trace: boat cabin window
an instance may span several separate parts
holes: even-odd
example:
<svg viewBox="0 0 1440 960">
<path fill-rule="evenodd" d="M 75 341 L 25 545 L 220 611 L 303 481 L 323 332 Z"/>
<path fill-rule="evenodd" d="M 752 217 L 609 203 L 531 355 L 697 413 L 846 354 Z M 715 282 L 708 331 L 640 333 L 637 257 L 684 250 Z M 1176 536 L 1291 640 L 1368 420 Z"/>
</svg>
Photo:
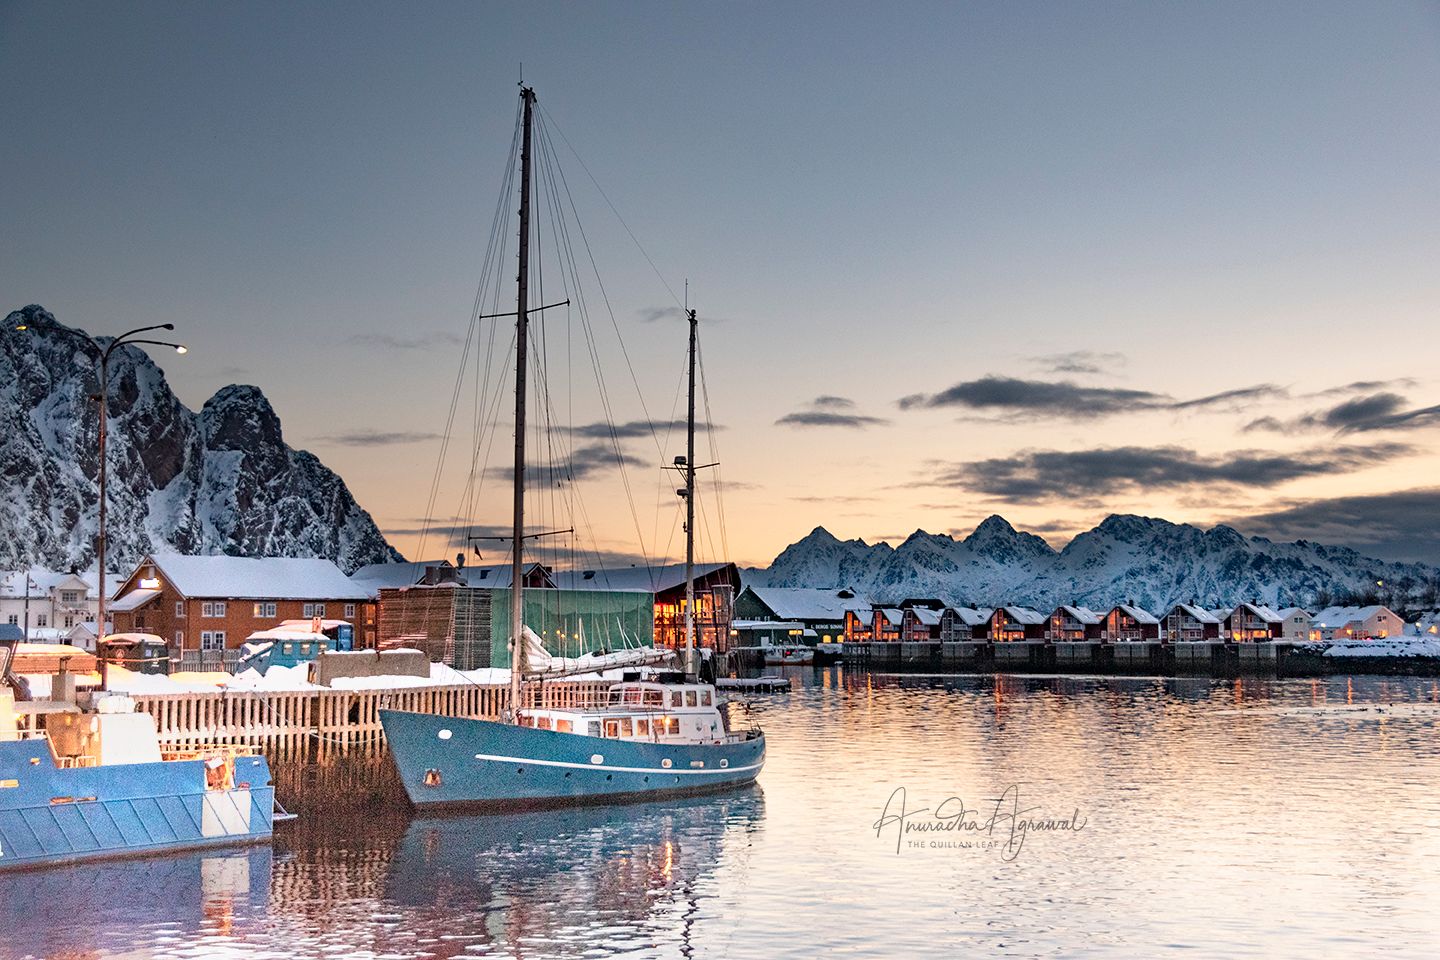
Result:
<svg viewBox="0 0 1440 960">
<path fill-rule="evenodd" d="M 693 707 L 697 706 L 697 692 L 693 690 L 689 690 L 685 692 L 685 705 L 689 707 Z"/>
<path fill-rule="evenodd" d="M 645 693 L 644 703 L 648 706 L 663 706 L 664 702 L 663 692 L 656 690 L 646 690 Z"/>
<path fill-rule="evenodd" d="M 286 643 L 282 645 L 282 652 L 287 655 L 290 655 L 294 653 L 294 645 L 291 643 Z"/>
<path fill-rule="evenodd" d="M 303 643 L 301 646 L 301 655 L 309 654 L 311 651 L 311 644 L 307 643 Z"/>
<path fill-rule="evenodd" d="M 700 704 L 703 706 L 712 706 L 712 693 L 709 689 L 700 691 Z"/>
<path fill-rule="evenodd" d="M 558 732 L 567 733 L 573 732 L 573 721 L 566 719 L 557 719 L 555 723 L 555 728 Z"/>
<path fill-rule="evenodd" d="M 604 737 L 615 737 L 619 736 L 619 720 L 606 720 L 604 724 Z"/>
<path fill-rule="evenodd" d="M 682 693 L 679 691 L 672 691 L 670 697 L 670 705 L 673 707 L 678 707 L 683 705 Z"/>
<path fill-rule="evenodd" d="M 536 725 L 539 729 L 550 730 L 552 725 L 551 718 L 547 716 L 541 716 L 536 719 Z"/>
<path fill-rule="evenodd" d="M 649 720 L 644 718 L 637 718 L 634 722 L 636 736 L 649 736 Z"/>
<path fill-rule="evenodd" d="M 631 718 L 623 718 L 619 721 L 620 727 L 620 737 L 629 737 L 633 735 L 632 722 Z"/>
<path fill-rule="evenodd" d="M 678 735 L 680 732 L 680 721 L 678 717 L 669 717 L 667 721 L 667 732 L 671 735 Z"/>
<path fill-rule="evenodd" d="M 601 723 L 597 720 L 587 721 L 587 735 L 594 737 L 601 737 Z"/>
</svg>

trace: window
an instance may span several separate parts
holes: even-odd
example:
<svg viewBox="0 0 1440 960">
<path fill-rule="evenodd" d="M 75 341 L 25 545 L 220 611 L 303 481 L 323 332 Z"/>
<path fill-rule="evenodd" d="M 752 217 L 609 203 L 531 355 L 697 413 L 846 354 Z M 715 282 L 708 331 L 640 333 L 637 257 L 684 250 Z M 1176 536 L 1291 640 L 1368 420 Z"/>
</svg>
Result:
<svg viewBox="0 0 1440 960">
<path fill-rule="evenodd" d="M 354 618 L 356 614 L 356 605 L 352 603 L 344 605 L 344 616 L 348 621 Z"/>
<path fill-rule="evenodd" d="M 536 718 L 535 725 L 538 729 L 549 730 L 552 726 L 552 721 L 550 717 L 542 715 Z"/>
<path fill-rule="evenodd" d="M 635 735 L 642 737 L 649 736 L 649 720 L 645 718 L 638 718 L 634 721 L 635 731 Z"/>
<path fill-rule="evenodd" d="M 313 616 L 323 618 L 326 614 L 326 609 L 325 604 L 321 603 L 314 604 L 314 612 Z"/>
<path fill-rule="evenodd" d="M 73 628 L 75 624 L 75 619 L 73 615 L 68 615 L 64 617 L 64 627 L 67 629 Z"/>
<path fill-rule="evenodd" d="M 673 707 L 678 707 L 683 705 L 682 694 L 678 691 L 671 691 L 670 704 Z"/>
<path fill-rule="evenodd" d="M 633 736 L 632 721 L 629 717 L 620 719 L 620 737 L 629 737 Z"/>
<path fill-rule="evenodd" d="M 678 735 L 680 732 L 680 722 L 678 717 L 670 717 L 668 720 L 668 733 L 671 735 Z"/>
<path fill-rule="evenodd" d="M 587 721 L 587 735 L 594 737 L 601 737 L 601 726 L 600 721 L 597 720 Z"/>
<path fill-rule="evenodd" d="M 275 602 L 258 602 L 254 604 L 253 615 L 256 618 L 275 618 L 277 615 L 277 608 Z"/>
<path fill-rule="evenodd" d="M 282 644 L 282 652 L 287 655 L 294 655 L 294 643 L 286 643 Z"/>
<path fill-rule="evenodd" d="M 702 690 L 700 696 L 700 704 L 707 707 L 712 705 L 711 691 L 707 690 Z"/>
<path fill-rule="evenodd" d="M 37 627 L 43 628 L 48 626 L 48 616 L 42 613 L 37 616 L 36 621 Z"/>
<path fill-rule="evenodd" d="M 619 734 L 619 720 L 606 720 L 604 723 L 604 737 L 617 737 Z"/>
<path fill-rule="evenodd" d="M 222 617 L 226 616 L 227 610 L 227 603 L 224 601 L 208 601 L 202 603 L 202 617 Z"/>
<path fill-rule="evenodd" d="M 697 693 L 693 690 L 685 691 L 685 705 L 688 707 L 693 707 L 697 706 Z"/>
<path fill-rule="evenodd" d="M 175 601 L 175 618 L 185 618 L 186 614 L 185 605 L 183 601 Z"/>
<path fill-rule="evenodd" d="M 568 719 L 557 719 L 555 722 L 555 727 L 556 731 L 564 733 L 569 733 L 573 732 L 573 722 Z"/>
<path fill-rule="evenodd" d="M 302 608 L 302 616 L 306 618 L 312 618 L 316 615 L 315 610 L 315 604 L 311 603 L 305 603 Z"/>
<path fill-rule="evenodd" d="M 209 651 L 214 650 L 224 650 L 226 635 L 224 631 L 201 631 L 201 649 Z"/>
<path fill-rule="evenodd" d="M 180 649 L 184 648 L 184 631 L 175 631 L 175 646 Z"/>
<path fill-rule="evenodd" d="M 14 626 L 18 626 L 19 618 L 17 614 L 11 614 L 8 618 L 9 625 Z"/>
<path fill-rule="evenodd" d="M 74 603 L 80 601 L 80 594 L 75 591 L 61 591 L 60 596 L 61 603 Z"/>
</svg>

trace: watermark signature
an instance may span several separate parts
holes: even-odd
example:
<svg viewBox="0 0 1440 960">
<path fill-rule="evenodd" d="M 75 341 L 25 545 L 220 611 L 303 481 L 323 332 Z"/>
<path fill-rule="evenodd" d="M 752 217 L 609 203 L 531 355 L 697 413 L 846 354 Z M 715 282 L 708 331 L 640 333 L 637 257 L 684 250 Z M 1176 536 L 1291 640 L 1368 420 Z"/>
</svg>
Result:
<svg viewBox="0 0 1440 960">
<path fill-rule="evenodd" d="M 1022 806 L 1019 784 L 1013 784 L 1003 789 L 998 796 L 983 799 L 977 807 L 971 808 L 959 797 L 949 796 L 934 807 L 908 807 L 906 787 L 896 787 L 873 825 L 877 839 L 885 839 L 887 831 L 893 832 L 897 855 L 904 849 L 998 849 L 1004 861 L 1013 861 L 1019 856 L 1029 836 L 1036 833 L 1078 833 L 1084 829 L 1088 820 L 1076 807 L 1068 816 L 1057 817 L 1043 814 L 1038 806 Z"/>
</svg>

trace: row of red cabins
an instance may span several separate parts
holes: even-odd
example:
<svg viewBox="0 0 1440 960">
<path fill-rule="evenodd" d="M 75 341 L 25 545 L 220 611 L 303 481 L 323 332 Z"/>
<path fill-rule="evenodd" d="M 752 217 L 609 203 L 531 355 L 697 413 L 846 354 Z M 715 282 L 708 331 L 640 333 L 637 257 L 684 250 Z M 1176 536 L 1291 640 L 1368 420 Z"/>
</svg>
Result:
<svg viewBox="0 0 1440 960">
<path fill-rule="evenodd" d="M 845 611 L 845 642 L 946 642 L 969 641 L 1008 642 L 1033 640 L 1052 642 L 1138 642 L 1142 641 L 1197 642 L 1211 640 L 1254 641 L 1281 638 L 1284 619 L 1268 607 L 1246 602 L 1228 610 L 1210 610 L 1194 604 L 1177 604 L 1161 618 L 1132 604 L 1117 604 L 1106 613 L 1063 604 L 1049 614 L 1016 605 L 988 609 L 946 606 L 936 600 L 907 600 L 896 607 L 859 608 Z"/>
</svg>

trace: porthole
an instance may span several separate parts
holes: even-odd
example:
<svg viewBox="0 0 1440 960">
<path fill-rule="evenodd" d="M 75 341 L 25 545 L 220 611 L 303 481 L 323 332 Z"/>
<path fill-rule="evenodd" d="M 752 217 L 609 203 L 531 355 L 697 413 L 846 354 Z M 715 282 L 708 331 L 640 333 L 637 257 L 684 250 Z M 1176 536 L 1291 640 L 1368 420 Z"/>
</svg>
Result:
<svg viewBox="0 0 1440 960">
<path fill-rule="evenodd" d="M 603 755 L 597 754 L 593 754 L 590 758 L 590 762 L 597 765 L 603 763 L 604 759 Z"/>
<path fill-rule="evenodd" d="M 662 768 L 668 769 L 672 767 L 672 760 L 669 758 L 664 758 L 661 762 Z"/>
<path fill-rule="evenodd" d="M 437 732 L 438 739 L 443 740 L 448 740 L 452 738 L 453 732 L 449 729 L 442 729 Z"/>
<path fill-rule="evenodd" d="M 729 763 L 727 759 L 720 759 L 720 767 L 724 768 L 728 768 Z"/>
</svg>

